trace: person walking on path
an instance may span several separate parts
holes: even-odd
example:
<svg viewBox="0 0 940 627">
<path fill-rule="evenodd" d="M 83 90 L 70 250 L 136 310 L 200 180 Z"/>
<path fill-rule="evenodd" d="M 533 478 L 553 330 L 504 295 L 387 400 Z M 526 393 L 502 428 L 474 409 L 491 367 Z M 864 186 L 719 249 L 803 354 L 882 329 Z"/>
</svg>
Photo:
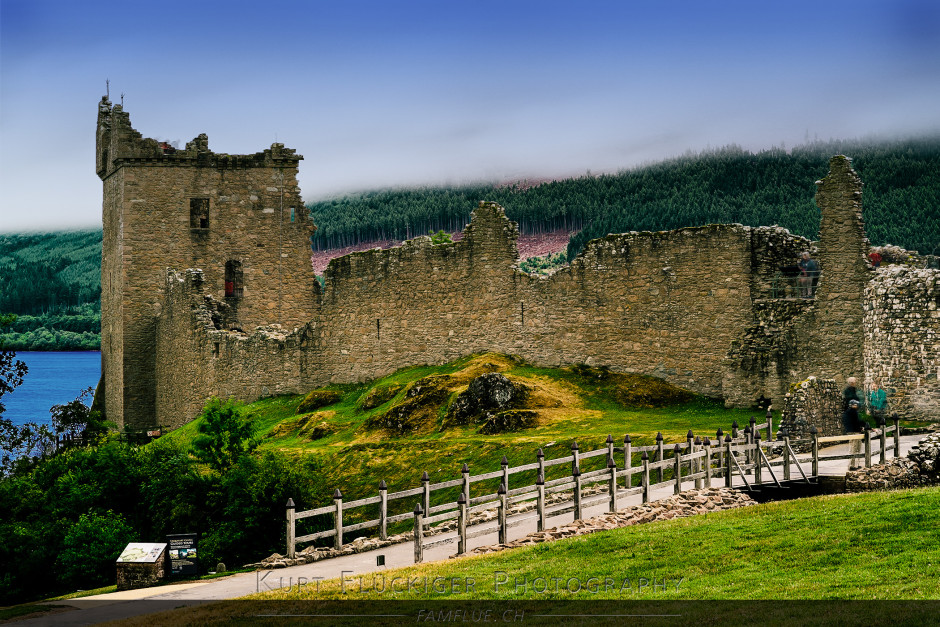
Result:
<svg viewBox="0 0 940 627">
<path fill-rule="evenodd" d="M 880 383 L 876 380 L 869 394 L 869 413 L 874 419 L 880 423 L 880 419 L 887 415 L 887 407 L 888 405 L 886 391 L 881 387 Z"/>
<path fill-rule="evenodd" d="M 858 400 L 852 399 L 844 411 L 842 417 L 843 430 L 848 435 L 853 435 L 862 431 L 862 425 L 858 410 L 860 404 Z M 861 439 L 855 439 L 851 441 L 851 458 L 849 461 L 849 470 L 856 470 L 859 466 L 857 461 L 861 453 Z"/>
</svg>

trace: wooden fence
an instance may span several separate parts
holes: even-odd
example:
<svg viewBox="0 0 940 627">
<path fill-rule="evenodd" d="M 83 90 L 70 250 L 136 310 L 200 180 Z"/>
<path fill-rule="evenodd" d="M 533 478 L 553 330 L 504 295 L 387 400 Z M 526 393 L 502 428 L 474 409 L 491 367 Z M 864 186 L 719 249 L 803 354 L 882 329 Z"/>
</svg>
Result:
<svg viewBox="0 0 940 627">
<path fill-rule="evenodd" d="M 876 454 L 883 463 L 891 450 L 898 456 L 900 431 L 898 415 L 892 416 L 894 425 L 886 428 L 883 419 L 880 428 L 850 435 L 819 438 L 814 427 L 809 439 L 791 440 L 784 429 L 777 433 L 777 440 L 772 440 L 772 418 L 768 410 L 765 423 L 755 424 L 754 418 L 741 432 L 736 421 L 728 435 L 718 428 L 715 441 L 688 433 L 685 442 L 666 447 L 660 432 L 654 445 L 633 446 L 630 435 L 626 435 L 620 448 L 609 435 L 605 447 L 582 453 L 575 441 L 568 456 L 547 460 L 540 448 L 533 463 L 511 468 L 504 455 L 500 470 L 473 476 L 465 463 L 459 478 L 432 484 L 426 472 L 421 476 L 421 486 L 388 494 L 384 479 L 376 496 L 345 502 L 339 488 L 334 492 L 333 505 L 297 512 L 292 498 L 287 501 L 287 556 L 294 558 L 297 544 L 333 537 L 333 548 L 342 549 L 344 534 L 377 527 L 379 539 L 387 539 L 389 525 L 412 519 L 416 563 L 423 561 L 423 549 L 456 541 L 458 555 L 467 552 L 469 539 L 496 532 L 500 543 L 507 543 L 510 529 L 535 519 L 537 531 L 545 530 L 548 519 L 573 512 L 574 519 L 581 519 L 585 508 L 605 503 L 611 512 L 618 510 L 621 499 L 640 494 L 643 503 L 649 502 L 654 491 L 671 485 L 676 495 L 684 489 L 710 487 L 716 483 L 732 488 L 736 475 L 750 491 L 762 484 L 779 484 L 790 479 L 796 469 L 800 480 L 809 483 L 819 475 L 819 462 L 857 458 L 869 468 Z M 332 516 L 332 529 L 296 537 L 296 521 L 314 516 Z M 425 539 L 430 526 L 453 519 L 457 520 L 457 535 L 431 541 Z M 820 455 L 820 444 L 862 441 L 857 454 Z M 378 518 L 344 526 L 344 511 L 377 506 Z M 497 507 L 497 519 L 468 530 L 472 513 Z M 390 501 L 418 497 L 414 511 L 389 516 Z M 458 500 L 431 506 L 432 493 L 460 486 Z M 537 470 L 536 483 L 510 488 L 512 475 Z M 535 512 L 507 519 L 510 506 L 535 500 Z M 497 491 L 471 496 L 472 484 L 500 479 Z M 571 473 L 553 480 L 545 480 L 547 468 L 570 463 Z M 582 473 L 583 460 L 606 455 L 606 467 Z M 572 501 L 549 506 L 545 497 L 558 492 L 572 492 Z M 605 482 L 604 493 L 587 496 L 583 494 L 585 486 Z M 797 441 L 811 450 L 797 455 L 792 446 Z M 810 464 L 808 475 L 802 465 Z"/>
</svg>

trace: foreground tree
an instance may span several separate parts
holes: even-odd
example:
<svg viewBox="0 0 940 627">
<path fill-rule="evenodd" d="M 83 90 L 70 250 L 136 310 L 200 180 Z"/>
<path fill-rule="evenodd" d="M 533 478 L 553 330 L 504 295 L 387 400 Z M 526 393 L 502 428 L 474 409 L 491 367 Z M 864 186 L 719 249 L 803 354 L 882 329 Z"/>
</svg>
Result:
<svg viewBox="0 0 940 627">
<path fill-rule="evenodd" d="M 222 474 L 257 447 L 259 443 L 254 437 L 254 425 L 240 413 L 241 404 L 233 401 L 223 401 L 217 398 L 211 400 L 203 410 L 197 428 L 199 434 L 192 443 L 193 455 L 200 461 Z"/>
</svg>

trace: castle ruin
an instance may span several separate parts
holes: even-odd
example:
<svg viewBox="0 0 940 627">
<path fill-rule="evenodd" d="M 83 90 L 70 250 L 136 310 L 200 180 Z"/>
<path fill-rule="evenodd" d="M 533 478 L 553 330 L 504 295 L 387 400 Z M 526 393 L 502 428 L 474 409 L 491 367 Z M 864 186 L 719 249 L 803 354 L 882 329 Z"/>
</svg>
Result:
<svg viewBox="0 0 940 627">
<path fill-rule="evenodd" d="M 590 242 L 570 266 L 549 277 L 534 277 L 518 270 L 517 229 L 497 204 L 481 202 L 459 242 L 435 246 L 424 236 L 396 248 L 355 253 L 330 261 L 321 290 L 311 268 L 309 239 L 313 230 L 295 178 L 301 156 L 279 144 L 250 156 L 211 153 L 205 134 L 178 150 L 135 132 L 123 108 L 103 98 L 98 111 L 97 172 L 104 182 L 102 284 L 102 378 L 107 418 L 127 427 L 179 426 L 193 419 L 212 395 L 249 401 L 272 394 L 304 392 L 329 383 L 368 380 L 414 364 L 437 364 L 486 350 L 517 355 L 537 365 L 558 366 L 581 363 L 660 377 L 678 386 L 744 407 L 763 397 L 778 405 L 792 384 L 812 376 L 842 380 L 853 375 L 870 382 L 872 372 L 909 402 L 898 411 L 934 416 L 940 407 L 937 355 L 940 351 L 940 284 L 934 272 L 925 281 L 917 274 L 917 324 L 901 323 L 887 313 L 877 286 L 887 273 L 870 267 L 861 209 L 862 184 L 845 156 L 833 157 L 828 175 L 817 183 L 817 202 L 822 212 L 818 256 L 823 270 L 814 299 L 787 298 L 775 283 L 779 269 L 815 244 L 777 227 L 713 225 L 664 232 L 615 234 Z M 907 334 L 922 350 L 913 376 L 896 353 L 908 346 L 898 334 Z M 899 297 L 898 277 L 891 275 L 893 297 Z M 893 325 L 889 339 L 883 334 L 888 317 Z"/>
</svg>

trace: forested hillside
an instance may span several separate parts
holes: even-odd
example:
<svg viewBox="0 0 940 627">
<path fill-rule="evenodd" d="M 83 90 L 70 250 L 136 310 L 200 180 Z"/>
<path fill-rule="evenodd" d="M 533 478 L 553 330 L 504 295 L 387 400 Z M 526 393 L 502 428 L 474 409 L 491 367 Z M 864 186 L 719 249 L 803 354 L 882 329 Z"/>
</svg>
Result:
<svg viewBox="0 0 940 627">
<path fill-rule="evenodd" d="M 100 344 L 100 263 L 102 234 L 100 230 L 0 235 L 0 313 L 12 313 L 18 315 L 15 324 L 5 329 L 0 339 L 5 347 L 17 350 L 96 350 Z"/>
<path fill-rule="evenodd" d="M 940 137 L 875 143 L 862 141 L 816 142 L 790 150 L 772 149 L 753 154 L 733 146 L 611 174 L 556 181 L 531 187 L 482 185 L 447 189 L 435 188 L 370 192 L 308 204 L 318 229 L 314 237 L 314 248 L 330 248 L 378 239 L 403 239 L 432 231 L 461 229 L 478 200 L 498 201 L 525 234 L 564 228 L 581 231 L 569 244 L 569 258 L 578 253 L 586 241 L 613 232 L 668 229 L 712 223 L 736 222 L 754 226 L 777 224 L 805 237 L 817 238 L 820 218 L 814 202 L 814 181 L 826 175 L 828 160 L 834 154 L 848 154 L 866 185 L 864 203 L 868 235 L 874 244 L 889 243 L 931 254 L 940 244 Z"/>
<path fill-rule="evenodd" d="M 815 181 L 826 175 L 831 155 L 847 154 L 865 183 L 864 208 L 867 232 L 873 245 L 892 244 L 929 254 L 940 255 L 940 136 L 931 138 L 876 142 L 855 140 L 810 143 L 790 150 L 772 149 L 754 154 L 732 146 L 610 174 L 548 182 L 374 191 L 308 204 L 317 229 L 313 242 L 315 252 L 357 246 L 370 242 L 402 240 L 442 229 L 453 232 L 462 229 L 479 200 L 500 202 L 525 235 L 563 230 L 574 233 L 568 246 L 567 259 L 573 258 L 588 240 L 614 232 L 669 229 L 713 223 L 739 223 L 756 226 L 777 224 L 814 240 L 818 236 L 819 212 L 814 203 Z M 17 324 L 0 338 L 11 348 L 49 350 L 98 348 L 101 234 L 100 230 L 20 235 L 0 235 L 0 312 L 20 315 Z M 322 267 L 331 253 L 315 255 Z M 542 260 L 535 265 L 555 265 L 558 260 Z"/>
</svg>

